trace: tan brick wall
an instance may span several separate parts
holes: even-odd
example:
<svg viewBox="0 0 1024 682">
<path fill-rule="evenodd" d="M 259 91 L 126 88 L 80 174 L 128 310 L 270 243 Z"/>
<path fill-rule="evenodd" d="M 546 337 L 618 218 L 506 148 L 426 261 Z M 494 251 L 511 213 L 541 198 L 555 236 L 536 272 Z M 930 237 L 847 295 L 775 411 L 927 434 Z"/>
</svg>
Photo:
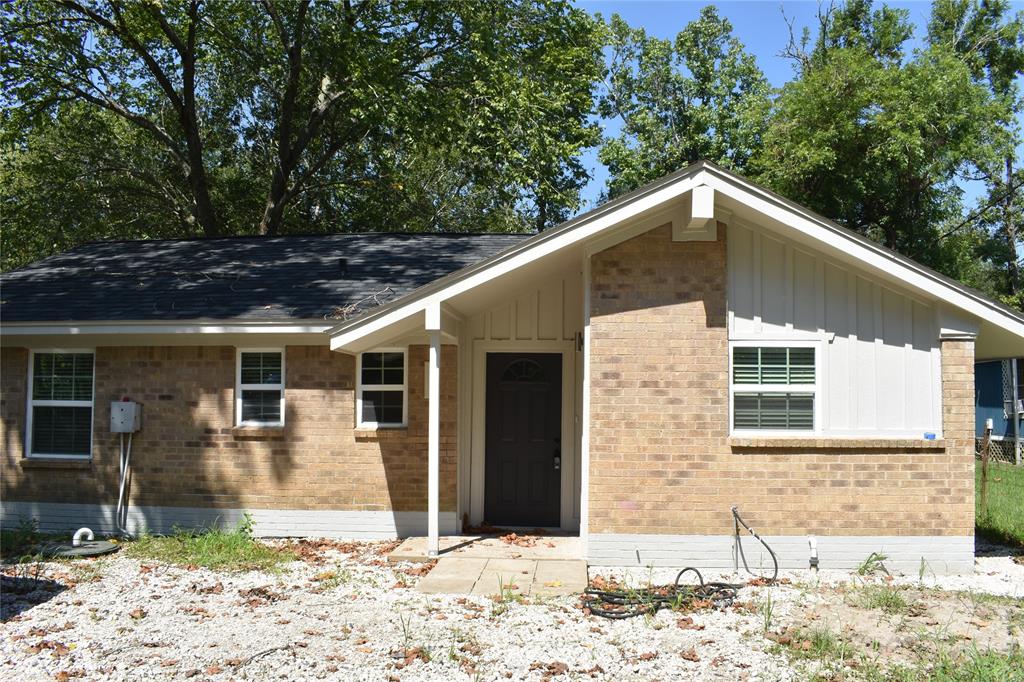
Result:
<svg viewBox="0 0 1024 682">
<path fill-rule="evenodd" d="M 187 507 L 411 511 L 426 510 L 427 403 L 423 388 L 427 346 L 409 347 L 408 428 L 373 431 L 354 430 L 355 358 L 323 347 L 291 346 L 286 349 L 286 426 L 281 430 L 244 431 L 234 428 L 235 349 L 231 347 L 109 347 L 96 349 L 93 462 L 68 465 L 76 468 L 34 468 L 23 460 L 25 395 L 28 355 L 24 349 L 2 348 L 3 394 L 0 440 L 4 445 L 0 489 L 4 501 L 37 501 L 111 504 L 116 501 L 119 435 L 109 433 L 109 403 L 126 395 L 143 403 L 143 429 L 133 438 L 131 504 Z M 456 348 L 445 346 L 442 357 L 441 511 L 454 511 L 456 483 Z"/>
<path fill-rule="evenodd" d="M 673 242 L 667 225 L 594 255 L 591 264 L 590 533 L 730 534 L 733 530 L 730 506 L 738 505 L 744 517 L 761 532 L 790 535 L 969 535 L 973 533 L 973 349 L 971 342 L 943 343 L 944 433 L 948 450 L 819 448 L 733 448 L 728 442 L 728 355 L 725 228 L 720 225 L 718 242 Z"/>
</svg>

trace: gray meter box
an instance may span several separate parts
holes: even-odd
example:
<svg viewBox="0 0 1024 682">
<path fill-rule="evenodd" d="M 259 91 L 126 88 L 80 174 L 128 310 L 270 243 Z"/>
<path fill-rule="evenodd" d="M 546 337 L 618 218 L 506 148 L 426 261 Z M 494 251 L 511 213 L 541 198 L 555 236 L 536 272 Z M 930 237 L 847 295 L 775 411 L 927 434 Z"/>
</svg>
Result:
<svg viewBox="0 0 1024 682">
<path fill-rule="evenodd" d="M 132 433 L 136 432 L 140 429 L 141 417 L 141 405 L 135 402 L 121 401 L 116 401 L 111 403 L 111 408 L 110 431 L 113 433 Z"/>
</svg>

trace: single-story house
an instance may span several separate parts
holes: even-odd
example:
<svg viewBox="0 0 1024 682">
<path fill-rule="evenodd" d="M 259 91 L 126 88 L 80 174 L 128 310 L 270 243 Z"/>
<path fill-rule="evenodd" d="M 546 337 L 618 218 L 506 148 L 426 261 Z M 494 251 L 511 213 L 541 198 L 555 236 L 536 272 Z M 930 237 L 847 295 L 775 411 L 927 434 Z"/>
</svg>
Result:
<svg viewBox="0 0 1024 682">
<path fill-rule="evenodd" d="M 259 535 L 373 538 L 425 535 L 433 551 L 440 536 L 483 524 L 578 532 L 582 555 L 593 565 L 732 567 L 734 506 L 774 547 L 784 566 L 808 566 L 808 536 L 815 536 L 822 567 L 852 567 L 874 551 L 888 555 L 890 568 L 968 571 L 974 566 L 974 361 L 1019 355 L 1024 343 L 1024 316 L 711 163 L 702 161 L 540 234 L 359 234 L 94 243 L 2 275 L 2 518 L 5 525 L 29 516 L 49 530 L 86 526 L 113 532 L 122 436 L 111 431 L 111 404 L 126 398 L 141 405 L 141 427 L 132 436 L 126 519 L 129 530 L 235 522 L 248 512 Z"/>
<path fill-rule="evenodd" d="M 1023 463 L 1022 443 L 1024 439 L 1024 356 L 976 362 L 975 369 L 976 406 L 976 435 L 978 439 L 978 448 L 985 447 L 986 435 L 991 458 L 1019 464 Z"/>
</svg>

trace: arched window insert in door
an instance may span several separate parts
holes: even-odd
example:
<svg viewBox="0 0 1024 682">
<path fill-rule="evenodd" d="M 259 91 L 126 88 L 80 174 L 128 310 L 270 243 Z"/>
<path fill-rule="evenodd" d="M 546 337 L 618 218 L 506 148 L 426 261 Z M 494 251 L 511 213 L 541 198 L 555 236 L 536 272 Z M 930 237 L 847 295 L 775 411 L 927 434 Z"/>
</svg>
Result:
<svg viewBox="0 0 1024 682">
<path fill-rule="evenodd" d="M 546 380 L 543 370 L 537 362 L 527 359 L 519 359 L 510 363 L 504 371 L 502 377 L 502 381 L 521 382 L 538 382 Z"/>
</svg>

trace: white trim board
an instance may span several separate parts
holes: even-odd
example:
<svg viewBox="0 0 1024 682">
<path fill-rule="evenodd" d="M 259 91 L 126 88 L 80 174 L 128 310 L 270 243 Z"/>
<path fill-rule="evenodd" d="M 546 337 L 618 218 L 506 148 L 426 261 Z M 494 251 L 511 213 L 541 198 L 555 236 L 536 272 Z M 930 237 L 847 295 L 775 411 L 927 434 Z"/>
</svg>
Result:
<svg viewBox="0 0 1024 682">
<path fill-rule="evenodd" d="M 241 522 L 245 513 L 249 513 L 254 522 L 254 534 L 260 537 L 326 537 L 346 539 L 372 540 L 425 535 L 427 528 L 427 512 L 411 512 L 271 509 L 223 509 L 132 505 L 127 510 L 127 528 L 133 535 L 145 530 L 155 533 L 171 533 L 175 526 L 198 528 L 214 526 L 233 527 Z M 5 502 L 0 505 L 0 526 L 15 527 L 24 519 L 36 519 L 42 532 L 71 532 L 84 525 L 99 533 L 117 533 L 114 504 L 74 504 L 43 502 Z M 440 512 L 440 531 L 442 535 L 453 535 L 456 531 L 456 516 L 454 512 Z"/>
<path fill-rule="evenodd" d="M 28 323 L 4 322 L 4 336 L 53 335 L 57 336 L 70 335 L 133 334 L 319 334 L 331 329 L 337 323 L 325 321 L 304 322 L 298 319 L 280 322 L 242 322 L 237 320 L 217 321 L 185 321 L 178 322 L 156 321 L 131 321 L 118 323 L 106 322 L 34 322 Z"/>
<path fill-rule="evenodd" d="M 853 570 L 874 551 L 886 555 L 885 565 L 891 571 L 917 576 L 924 558 L 926 572 L 940 574 L 974 572 L 974 538 L 970 536 L 829 536 L 816 536 L 820 569 Z M 734 566 L 733 551 L 735 535 L 600 534 L 589 533 L 586 555 L 589 564 L 594 566 L 683 568 L 690 566 L 703 570 L 733 571 Z M 809 569 L 809 554 L 808 535 L 793 536 L 765 536 L 765 540 L 777 555 L 781 570 Z M 757 573 L 771 568 L 771 558 L 757 540 L 749 535 L 742 535 L 742 545 L 749 567 Z"/>
</svg>

